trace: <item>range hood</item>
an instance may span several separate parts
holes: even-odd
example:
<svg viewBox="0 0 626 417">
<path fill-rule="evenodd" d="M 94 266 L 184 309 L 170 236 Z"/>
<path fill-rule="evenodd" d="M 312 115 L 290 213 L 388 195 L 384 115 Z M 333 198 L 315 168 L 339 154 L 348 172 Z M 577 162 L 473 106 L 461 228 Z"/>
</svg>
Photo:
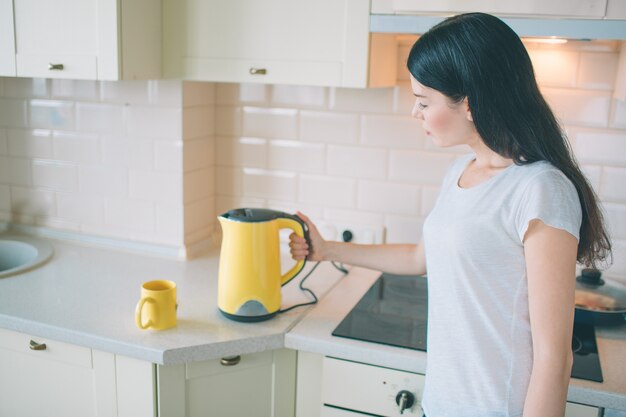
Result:
<svg viewBox="0 0 626 417">
<path fill-rule="evenodd" d="M 558 18 L 510 17 L 500 17 L 521 37 L 554 37 L 581 40 L 626 40 L 626 20 L 592 19 Z M 448 16 L 440 15 L 394 14 L 370 14 L 370 32 L 379 33 L 421 34 L 425 32 L 431 27 L 445 19 Z"/>
</svg>

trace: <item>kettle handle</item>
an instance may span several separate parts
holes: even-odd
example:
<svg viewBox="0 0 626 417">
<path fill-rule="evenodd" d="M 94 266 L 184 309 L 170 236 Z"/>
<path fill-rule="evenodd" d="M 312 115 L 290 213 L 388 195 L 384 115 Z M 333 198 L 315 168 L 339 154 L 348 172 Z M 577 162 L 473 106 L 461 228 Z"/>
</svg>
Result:
<svg viewBox="0 0 626 417">
<path fill-rule="evenodd" d="M 293 230 L 299 237 L 304 237 L 310 246 L 310 244 L 308 229 L 305 223 L 297 215 L 284 214 L 284 217 L 277 218 L 279 230 L 285 228 Z M 295 265 L 281 277 L 281 286 L 283 286 L 293 279 L 304 267 L 306 259 L 297 261 Z"/>
</svg>

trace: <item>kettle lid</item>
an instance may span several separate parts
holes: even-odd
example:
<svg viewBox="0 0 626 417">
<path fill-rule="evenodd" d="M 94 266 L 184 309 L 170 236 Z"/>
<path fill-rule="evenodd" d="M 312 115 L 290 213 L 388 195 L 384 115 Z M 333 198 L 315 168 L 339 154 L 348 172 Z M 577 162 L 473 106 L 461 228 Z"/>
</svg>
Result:
<svg viewBox="0 0 626 417">
<path fill-rule="evenodd" d="M 285 217 L 292 217 L 284 212 L 269 209 L 253 208 L 237 208 L 229 211 L 219 216 L 220 217 L 234 221 L 241 222 L 263 222 Z"/>
</svg>

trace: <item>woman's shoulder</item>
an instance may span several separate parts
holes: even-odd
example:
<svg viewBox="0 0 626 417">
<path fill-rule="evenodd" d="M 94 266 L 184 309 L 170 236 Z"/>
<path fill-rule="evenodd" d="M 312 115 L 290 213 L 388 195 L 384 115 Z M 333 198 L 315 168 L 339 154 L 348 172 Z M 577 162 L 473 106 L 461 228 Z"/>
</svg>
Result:
<svg viewBox="0 0 626 417">
<path fill-rule="evenodd" d="M 519 165 L 516 170 L 519 176 L 518 180 L 522 189 L 531 190 L 561 190 L 561 192 L 569 192 L 577 194 L 573 183 L 563 172 L 548 161 L 539 161 L 535 162 Z"/>
</svg>

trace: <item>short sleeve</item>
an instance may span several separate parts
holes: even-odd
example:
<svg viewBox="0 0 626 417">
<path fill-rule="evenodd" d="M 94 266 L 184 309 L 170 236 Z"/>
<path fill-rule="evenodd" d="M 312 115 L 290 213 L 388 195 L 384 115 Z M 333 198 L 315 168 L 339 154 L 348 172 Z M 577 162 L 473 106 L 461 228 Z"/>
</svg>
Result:
<svg viewBox="0 0 626 417">
<path fill-rule="evenodd" d="M 580 229 L 582 222 L 582 210 L 576 189 L 571 181 L 562 173 L 554 168 L 540 172 L 531 179 L 522 195 L 516 218 L 516 226 L 519 238 L 522 242 L 530 222 L 537 218 L 549 226 L 567 231 L 579 240 Z"/>
</svg>

